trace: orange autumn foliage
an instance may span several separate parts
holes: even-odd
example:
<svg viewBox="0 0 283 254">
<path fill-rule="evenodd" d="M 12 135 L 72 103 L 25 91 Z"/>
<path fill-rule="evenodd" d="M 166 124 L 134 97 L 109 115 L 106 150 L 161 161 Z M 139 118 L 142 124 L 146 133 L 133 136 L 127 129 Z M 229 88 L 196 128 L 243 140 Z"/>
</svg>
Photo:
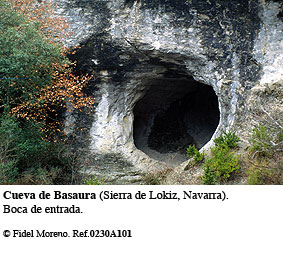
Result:
<svg viewBox="0 0 283 254">
<path fill-rule="evenodd" d="M 40 89 L 36 94 L 30 94 L 30 100 L 26 101 L 21 104 L 16 106 L 11 109 L 11 113 L 17 117 L 29 120 L 33 120 L 42 124 L 42 129 L 46 134 L 50 136 L 61 129 L 62 126 L 58 120 L 58 110 L 64 109 L 68 105 L 68 110 L 73 109 L 91 108 L 94 103 L 94 98 L 85 95 L 83 91 L 88 82 L 94 76 L 90 75 L 77 76 L 72 73 L 72 70 L 75 64 L 67 63 L 62 66 L 57 63 L 53 64 L 52 82 L 45 87 Z M 51 1 L 41 1 L 40 3 L 36 0 L 6 0 L 10 2 L 15 10 L 24 14 L 30 22 L 38 22 L 40 25 L 40 30 L 46 37 L 50 39 L 50 43 L 57 43 L 64 38 L 69 35 L 67 31 L 69 25 L 67 21 L 64 19 L 55 15 L 56 6 Z M 66 55 L 69 50 L 61 46 L 61 53 Z"/>
<path fill-rule="evenodd" d="M 20 12 L 26 16 L 30 22 L 39 22 L 42 32 L 53 41 L 59 42 L 61 40 L 69 36 L 71 32 L 68 32 L 69 24 L 65 18 L 56 15 L 56 11 L 57 5 L 52 1 L 48 1 L 44 0 L 40 1 L 36 0 L 8 0 L 11 4 L 14 10 Z"/>
<path fill-rule="evenodd" d="M 61 129 L 62 126 L 57 119 L 58 115 L 58 108 L 64 109 L 66 110 L 87 108 L 90 111 L 94 102 L 94 97 L 86 96 L 82 91 L 87 83 L 92 77 L 87 75 L 81 77 L 73 75 L 71 72 L 63 72 L 55 71 L 53 75 L 53 81 L 48 86 L 41 90 L 37 96 L 32 98 L 31 94 L 31 100 L 19 106 L 15 107 L 11 110 L 12 114 L 19 118 L 23 118 L 29 120 L 33 120 L 39 123 L 43 123 L 42 129 L 47 135 L 53 134 Z"/>
</svg>

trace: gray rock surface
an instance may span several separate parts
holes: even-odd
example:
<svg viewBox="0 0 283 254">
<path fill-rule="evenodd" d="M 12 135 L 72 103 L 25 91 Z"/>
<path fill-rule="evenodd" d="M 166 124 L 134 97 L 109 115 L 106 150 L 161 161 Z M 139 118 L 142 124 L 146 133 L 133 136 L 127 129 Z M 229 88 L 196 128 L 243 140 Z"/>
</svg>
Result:
<svg viewBox="0 0 283 254">
<path fill-rule="evenodd" d="M 92 157 L 96 154 L 119 154 L 141 172 L 161 168 L 165 165 L 176 166 L 186 159 L 185 152 L 180 152 L 176 147 L 184 147 L 191 143 L 206 148 L 213 144 L 211 140 L 222 132 L 230 130 L 242 133 L 239 127 L 246 123 L 246 131 L 253 127 L 246 122 L 253 106 L 249 105 L 251 90 L 268 83 L 274 83 L 283 79 L 283 38 L 282 5 L 281 1 L 247 0 L 226 1 L 222 0 L 111 0 L 59 0 L 57 14 L 65 16 L 70 23 L 70 29 L 74 34 L 63 43 L 69 46 L 81 45 L 75 58 L 78 62 L 78 72 L 93 72 L 95 76 L 88 91 L 96 97 L 95 114 L 89 115 L 73 111 L 66 119 L 66 128 L 70 134 L 76 137 L 80 146 L 90 151 Z M 152 131 L 158 127 L 166 124 L 166 116 L 169 123 L 181 121 L 179 125 L 174 125 L 173 129 L 184 129 L 175 135 L 173 131 L 163 135 Z M 183 114 L 173 110 L 174 103 L 182 106 Z M 70 125 L 86 129 L 83 133 L 76 132 Z M 207 91 L 213 95 L 196 97 L 196 90 L 201 94 Z M 171 146 L 167 146 L 162 137 L 166 137 Z M 157 149 L 158 140 L 163 146 Z M 169 150 L 175 146 L 174 151 Z M 200 98 L 190 104 L 196 98 Z"/>
</svg>

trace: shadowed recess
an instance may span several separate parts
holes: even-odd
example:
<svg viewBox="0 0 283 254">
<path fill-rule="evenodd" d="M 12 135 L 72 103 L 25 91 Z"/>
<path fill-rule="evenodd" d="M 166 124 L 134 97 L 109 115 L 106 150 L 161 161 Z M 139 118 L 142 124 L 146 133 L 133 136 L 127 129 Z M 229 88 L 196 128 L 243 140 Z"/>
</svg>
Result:
<svg viewBox="0 0 283 254">
<path fill-rule="evenodd" d="M 185 160 L 186 149 L 190 144 L 194 144 L 199 149 L 209 141 L 214 133 L 219 123 L 219 116 L 218 99 L 212 87 L 195 81 L 192 77 L 179 77 L 172 78 L 167 78 L 148 80 L 146 84 L 146 90 L 143 97 L 137 102 L 134 108 L 134 142 L 137 148 L 141 150 L 151 157 L 157 159 L 156 152 L 162 154 L 175 153 L 184 155 L 183 160 Z"/>
</svg>

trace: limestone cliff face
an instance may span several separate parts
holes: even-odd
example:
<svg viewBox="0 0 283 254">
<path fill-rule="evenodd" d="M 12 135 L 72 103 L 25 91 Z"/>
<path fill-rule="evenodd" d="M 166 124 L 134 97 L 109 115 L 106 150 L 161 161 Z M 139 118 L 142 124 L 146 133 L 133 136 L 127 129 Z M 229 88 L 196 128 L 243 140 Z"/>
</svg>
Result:
<svg viewBox="0 0 283 254">
<path fill-rule="evenodd" d="M 252 127 L 247 120 L 253 110 L 254 100 L 250 99 L 257 87 L 275 83 L 283 79 L 283 32 L 282 5 L 281 1 L 247 0 L 114 0 L 61 0 L 56 2 L 58 6 L 58 15 L 65 15 L 71 24 L 72 37 L 66 39 L 65 44 L 69 46 L 80 45 L 76 59 L 81 72 L 94 72 L 95 78 L 90 89 L 96 98 L 95 115 L 87 116 L 74 112 L 67 117 L 66 130 L 70 133 L 74 132 L 70 125 L 86 128 L 83 144 L 94 153 L 103 154 L 112 153 L 121 154 L 137 168 L 142 169 L 158 166 L 165 162 L 170 154 L 175 156 L 171 162 L 175 165 L 186 159 L 180 151 L 189 144 L 193 143 L 200 147 L 211 145 L 211 139 L 224 131 L 233 130 L 244 136 L 243 125 L 247 130 Z"/>
</svg>

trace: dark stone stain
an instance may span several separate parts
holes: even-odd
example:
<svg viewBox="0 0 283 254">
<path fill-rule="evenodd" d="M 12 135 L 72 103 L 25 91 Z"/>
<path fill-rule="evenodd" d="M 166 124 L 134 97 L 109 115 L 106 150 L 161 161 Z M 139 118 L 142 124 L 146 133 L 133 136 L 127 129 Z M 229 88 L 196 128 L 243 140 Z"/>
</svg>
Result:
<svg viewBox="0 0 283 254">
<path fill-rule="evenodd" d="M 233 0 L 229 1 L 223 0 L 213 0 L 207 1 L 191 0 L 193 1 L 179 0 L 170 1 L 162 0 L 140 0 L 141 5 L 141 9 L 150 9 L 160 11 L 159 6 L 166 13 L 171 13 L 175 18 L 170 22 L 177 27 L 181 26 L 185 27 L 192 23 L 193 15 L 197 15 L 198 19 L 197 23 L 198 27 L 201 31 L 201 35 L 202 45 L 206 52 L 207 58 L 211 61 L 218 63 L 218 68 L 225 70 L 226 74 L 229 76 L 227 69 L 232 67 L 231 59 L 226 58 L 236 53 L 239 58 L 240 78 L 241 83 L 250 82 L 255 82 L 260 79 L 261 66 L 253 57 L 253 49 L 257 34 L 259 32 L 261 21 L 259 16 L 260 8 L 258 1 L 248 0 Z M 126 5 L 131 6 L 138 1 L 132 0 L 125 0 Z M 220 23 L 227 28 L 223 30 Z M 229 31 L 228 35 L 224 32 Z M 221 56 L 218 52 L 221 51 Z"/>
</svg>

